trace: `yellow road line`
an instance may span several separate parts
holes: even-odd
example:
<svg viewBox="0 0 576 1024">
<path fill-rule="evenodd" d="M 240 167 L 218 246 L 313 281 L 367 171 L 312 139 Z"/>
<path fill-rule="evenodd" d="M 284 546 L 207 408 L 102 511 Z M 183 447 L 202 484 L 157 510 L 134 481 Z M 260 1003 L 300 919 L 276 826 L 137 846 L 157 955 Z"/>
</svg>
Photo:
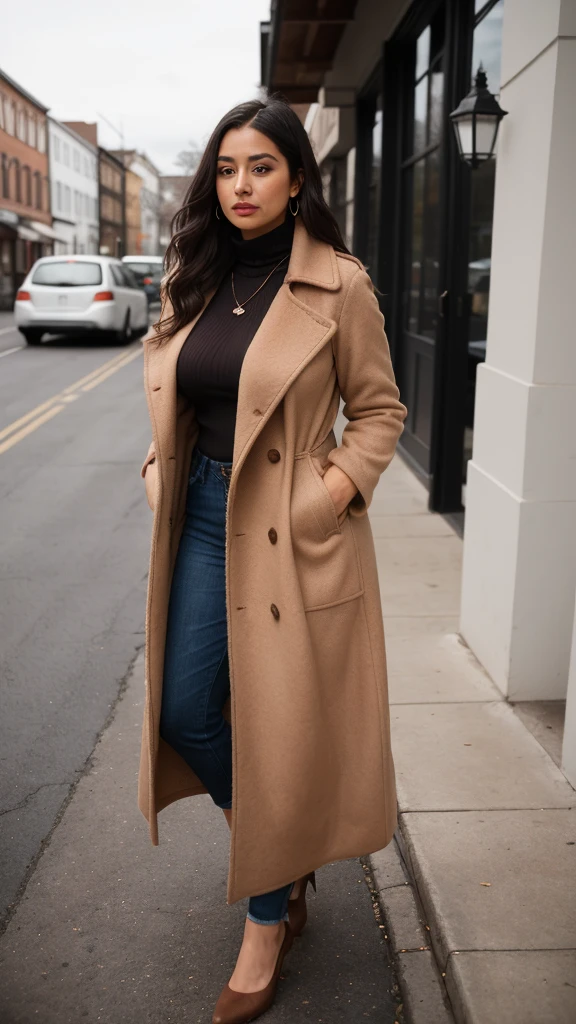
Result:
<svg viewBox="0 0 576 1024">
<path fill-rule="evenodd" d="M 121 362 L 126 358 L 126 351 L 120 353 L 85 376 L 63 390 L 62 394 L 66 394 L 75 391 L 79 388 L 86 382 L 99 375 L 108 368 Z M 140 348 L 135 351 L 140 352 Z"/>
<path fill-rule="evenodd" d="M 65 408 L 65 403 L 69 403 L 80 397 L 81 392 L 91 390 L 121 368 L 134 360 L 143 353 L 143 348 L 140 344 L 137 349 L 121 353 L 94 370 L 18 419 L 0 431 L 0 441 L 8 435 L 12 435 L 9 439 L 0 445 L 0 455 Z"/>
<path fill-rule="evenodd" d="M 0 455 L 34 431 L 44 423 L 55 416 L 66 407 L 63 405 L 56 405 L 51 408 L 41 416 L 13 435 L 0 445 Z"/>
<path fill-rule="evenodd" d="M 76 391 L 87 381 L 99 375 L 108 368 L 118 363 L 126 358 L 126 353 L 123 352 L 113 358 L 100 366 L 79 380 L 45 402 L 39 405 L 17 420 L 0 431 L 0 439 L 6 436 L 41 413 L 53 404 L 63 400 L 68 395 L 72 392 Z M 137 349 L 139 354 L 142 349 Z"/>
<path fill-rule="evenodd" d="M 88 391 L 95 387 L 114 373 L 122 366 L 126 365 L 131 362 L 136 358 L 141 355 L 141 350 L 137 350 L 126 356 L 122 362 L 110 368 L 103 374 L 82 387 L 82 391 Z"/>
<path fill-rule="evenodd" d="M 20 426 L 26 423 L 47 408 L 54 404 L 56 398 L 49 400 L 38 406 L 33 410 L 23 416 L 19 419 L 0 431 L 0 439 L 10 434 Z"/>
</svg>

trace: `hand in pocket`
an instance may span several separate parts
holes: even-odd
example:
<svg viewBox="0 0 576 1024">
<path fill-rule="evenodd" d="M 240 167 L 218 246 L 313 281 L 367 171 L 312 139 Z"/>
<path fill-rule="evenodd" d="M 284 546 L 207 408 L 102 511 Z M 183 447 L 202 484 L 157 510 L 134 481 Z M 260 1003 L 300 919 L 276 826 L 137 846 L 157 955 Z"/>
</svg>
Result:
<svg viewBox="0 0 576 1024">
<path fill-rule="evenodd" d="M 144 478 L 145 482 L 147 500 L 150 508 L 153 512 L 155 508 L 158 471 L 157 468 L 157 462 L 155 461 L 148 464 Z"/>
</svg>

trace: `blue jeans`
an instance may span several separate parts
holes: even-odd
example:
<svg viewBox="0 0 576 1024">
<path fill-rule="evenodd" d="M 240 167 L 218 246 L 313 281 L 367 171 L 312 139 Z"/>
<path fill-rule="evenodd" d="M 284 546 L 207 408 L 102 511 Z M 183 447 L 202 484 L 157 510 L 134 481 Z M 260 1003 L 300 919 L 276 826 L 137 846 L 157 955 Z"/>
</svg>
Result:
<svg viewBox="0 0 576 1024">
<path fill-rule="evenodd" d="M 225 577 L 225 517 L 232 463 L 213 460 L 195 447 L 192 454 L 186 504 L 186 519 L 177 554 L 169 602 L 160 729 L 160 735 L 189 765 L 204 785 L 217 806 L 228 809 L 232 807 L 232 744 L 231 727 L 223 715 L 223 709 L 230 692 L 228 655 Z M 293 882 L 271 892 L 250 898 L 247 916 L 256 923 L 275 924 L 288 919 L 288 901 Z"/>
</svg>

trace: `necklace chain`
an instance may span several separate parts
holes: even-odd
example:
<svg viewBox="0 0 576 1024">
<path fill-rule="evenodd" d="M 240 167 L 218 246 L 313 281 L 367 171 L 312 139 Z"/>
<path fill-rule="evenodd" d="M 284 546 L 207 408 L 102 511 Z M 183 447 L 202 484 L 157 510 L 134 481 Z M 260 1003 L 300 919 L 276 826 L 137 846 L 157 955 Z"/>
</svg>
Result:
<svg viewBox="0 0 576 1024">
<path fill-rule="evenodd" d="M 234 274 L 232 270 L 232 289 L 235 300 L 237 304 L 232 312 L 236 315 L 242 315 L 245 311 L 244 307 L 248 301 L 255 296 L 258 292 L 266 283 L 271 276 L 284 260 L 288 258 L 289 254 L 286 254 L 270 272 L 262 283 L 251 296 L 242 303 L 240 303 L 236 295 L 234 287 Z"/>
</svg>

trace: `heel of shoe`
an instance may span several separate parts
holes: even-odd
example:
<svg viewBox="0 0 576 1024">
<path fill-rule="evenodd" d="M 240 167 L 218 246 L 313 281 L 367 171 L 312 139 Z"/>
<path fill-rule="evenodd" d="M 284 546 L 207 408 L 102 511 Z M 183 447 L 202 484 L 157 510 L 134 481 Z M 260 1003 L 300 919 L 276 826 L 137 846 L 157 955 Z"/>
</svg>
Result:
<svg viewBox="0 0 576 1024">
<path fill-rule="evenodd" d="M 316 882 L 315 871 L 313 871 L 309 874 L 308 878 L 316 894 L 317 889 Z"/>
</svg>

